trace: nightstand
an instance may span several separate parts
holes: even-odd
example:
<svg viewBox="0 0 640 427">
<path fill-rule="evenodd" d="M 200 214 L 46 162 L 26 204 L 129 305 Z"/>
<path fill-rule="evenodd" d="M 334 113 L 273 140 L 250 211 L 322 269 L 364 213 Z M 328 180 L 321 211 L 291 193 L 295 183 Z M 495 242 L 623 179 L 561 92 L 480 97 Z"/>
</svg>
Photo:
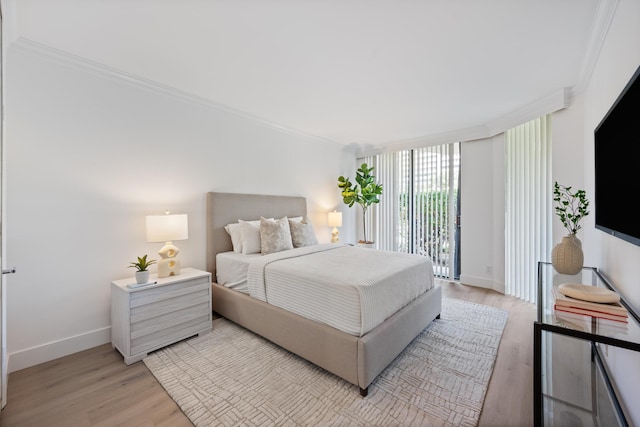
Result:
<svg viewBox="0 0 640 427">
<path fill-rule="evenodd" d="M 111 285 L 111 294 L 112 346 L 122 354 L 127 365 L 143 359 L 148 353 L 186 338 L 211 331 L 212 325 L 211 286 L 211 273 L 190 268 L 184 268 L 180 275 L 157 279 L 157 275 L 151 275 L 150 281 L 157 281 L 157 284 L 129 289 L 128 284 L 135 284 L 135 278 L 131 278 L 113 281 Z"/>
</svg>

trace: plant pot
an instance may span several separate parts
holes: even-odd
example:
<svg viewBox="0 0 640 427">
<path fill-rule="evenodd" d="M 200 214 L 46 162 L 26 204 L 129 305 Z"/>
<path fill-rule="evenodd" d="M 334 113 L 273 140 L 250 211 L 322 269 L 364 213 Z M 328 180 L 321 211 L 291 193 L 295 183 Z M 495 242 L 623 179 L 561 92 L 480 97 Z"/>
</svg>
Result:
<svg viewBox="0 0 640 427">
<path fill-rule="evenodd" d="M 581 246 L 581 242 L 575 235 L 571 234 L 562 238 L 562 241 L 554 246 L 552 250 L 552 264 L 554 268 L 558 273 L 565 274 L 574 275 L 580 272 L 583 266 L 584 258 L 583 252 Z"/>
<path fill-rule="evenodd" d="M 150 273 L 147 269 L 147 271 L 137 271 L 135 274 L 136 281 L 138 284 L 147 283 L 149 280 Z"/>
</svg>

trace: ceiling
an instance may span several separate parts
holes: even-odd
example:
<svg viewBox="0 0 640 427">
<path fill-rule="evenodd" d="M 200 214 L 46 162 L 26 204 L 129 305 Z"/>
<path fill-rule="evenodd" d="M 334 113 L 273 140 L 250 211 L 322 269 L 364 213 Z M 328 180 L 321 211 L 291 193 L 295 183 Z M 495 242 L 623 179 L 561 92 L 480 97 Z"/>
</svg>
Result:
<svg viewBox="0 0 640 427">
<path fill-rule="evenodd" d="M 216 105 L 292 131 L 347 145 L 377 146 L 486 126 L 560 91 L 576 87 L 589 74 L 588 65 L 602 0 L 130 0 L 16 0 L 12 7 L 16 39 L 32 41 L 208 101 Z"/>
</svg>

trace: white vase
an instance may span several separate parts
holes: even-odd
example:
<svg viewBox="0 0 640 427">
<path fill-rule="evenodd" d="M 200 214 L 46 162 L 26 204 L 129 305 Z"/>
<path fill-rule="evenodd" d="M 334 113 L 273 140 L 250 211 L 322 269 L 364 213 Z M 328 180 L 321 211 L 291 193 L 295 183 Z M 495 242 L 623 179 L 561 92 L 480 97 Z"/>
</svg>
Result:
<svg viewBox="0 0 640 427">
<path fill-rule="evenodd" d="M 149 271 L 136 271 L 135 275 L 136 281 L 139 284 L 146 283 L 149 281 L 149 277 L 150 273 Z"/>
<path fill-rule="evenodd" d="M 552 264 L 555 270 L 559 273 L 573 275 L 579 273 L 583 266 L 584 261 L 584 257 L 581 245 L 581 242 L 573 233 L 562 238 L 561 242 L 555 245 L 552 250 Z"/>
</svg>

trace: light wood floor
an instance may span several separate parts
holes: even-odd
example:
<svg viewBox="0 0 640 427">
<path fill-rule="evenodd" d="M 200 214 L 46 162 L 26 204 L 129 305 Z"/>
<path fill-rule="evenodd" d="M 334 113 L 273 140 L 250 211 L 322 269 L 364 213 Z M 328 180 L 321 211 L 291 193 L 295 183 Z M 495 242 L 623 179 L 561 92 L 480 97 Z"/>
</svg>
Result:
<svg viewBox="0 0 640 427">
<path fill-rule="evenodd" d="M 129 366 L 125 365 L 121 355 L 111 348 L 110 343 L 91 349 L 10 374 L 8 382 L 7 406 L 0 413 L 0 426 L 160 426 L 191 426 L 190 422 L 141 361 Z M 533 422 L 532 408 L 533 404 L 532 382 L 534 305 L 492 291 L 442 281 L 443 295 L 500 308 L 509 311 L 509 319 L 502 338 L 496 363 L 479 423 L 479 427 L 520 426 L 531 426 Z"/>
<path fill-rule="evenodd" d="M 479 422 L 479 427 L 527 427 L 533 425 L 533 324 L 536 314 L 535 305 L 513 297 L 505 296 L 494 291 L 452 283 L 445 283 L 443 287 L 443 295 L 503 309 L 509 312 L 509 317 L 501 341 L 496 362 L 485 400 L 482 413 Z"/>
</svg>

